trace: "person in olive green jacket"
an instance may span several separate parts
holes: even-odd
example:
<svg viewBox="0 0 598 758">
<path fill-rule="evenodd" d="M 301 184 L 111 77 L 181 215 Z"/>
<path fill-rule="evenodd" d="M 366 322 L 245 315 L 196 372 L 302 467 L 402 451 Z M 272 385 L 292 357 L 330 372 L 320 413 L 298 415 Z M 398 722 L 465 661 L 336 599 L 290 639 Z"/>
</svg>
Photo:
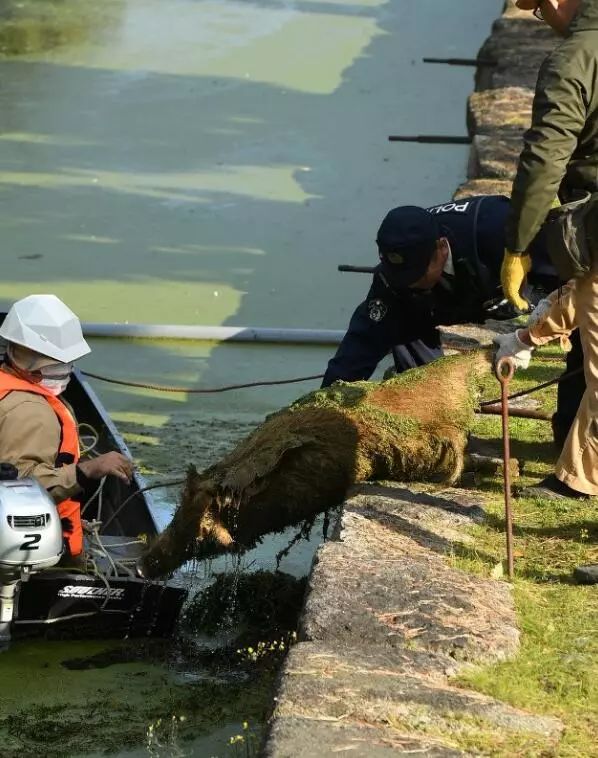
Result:
<svg viewBox="0 0 598 758">
<path fill-rule="evenodd" d="M 530 308 L 519 292 L 531 265 L 527 249 L 557 198 L 562 202 L 568 202 L 577 191 L 598 192 L 598 0 L 516 0 L 520 9 L 532 11 L 566 39 L 546 58 L 539 73 L 533 106 L 531 127 L 524 136 L 524 145 L 512 191 L 511 211 L 506 228 L 506 248 L 501 274 L 502 287 L 506 298 L 522 312 Z M 578 410 L 585 388 L 584 374 L 578 374 L 559 383 L 557 409 L 553 417 L 553 433 L 557 448 L 562 448 Z M 570 373 L 583 366 L 583 353 L 577 329 L 571 336 L 572 349 L 567 356 L 566 373 Z"/>
<path fill-rule="evenodd" d="M 539 72 L 533 105 L 531 126 L 524 136 L 524 144 L 512 190 L 510 214 L 507 221 L 505 258 L 503 264 L 502 281 L 504 294 L 512 303 L 526 312 L 529 304 L 520 296 L 520 287 L 530 266 L 527 250 L 543 223 L 556 197 L 566 202 L 577 191 L 598 192 L 598 0 L 518 0 L 517 5 L 523 9 L 532 9 L 566 38 L 544 61 Z"/>
</svg>

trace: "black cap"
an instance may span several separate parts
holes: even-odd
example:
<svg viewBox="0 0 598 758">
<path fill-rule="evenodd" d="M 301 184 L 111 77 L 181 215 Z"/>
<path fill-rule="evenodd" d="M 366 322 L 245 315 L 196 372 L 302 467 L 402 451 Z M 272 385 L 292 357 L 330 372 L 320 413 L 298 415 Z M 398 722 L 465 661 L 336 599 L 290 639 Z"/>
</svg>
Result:
<svg viewBox="0 0 598 758">
<path fill-rule="evenodd" d="M 388 279 L 390 284 L 399 287 L 408 287 L 424 275 L 431 261 L 438 240 L 442 235 L 436 218 L 425 209 L 415 206 L 403 206 L 391 210 L 384 219 L 380 227 L 376 238 L 381 262 L 379 269 Z"/>
</svg>

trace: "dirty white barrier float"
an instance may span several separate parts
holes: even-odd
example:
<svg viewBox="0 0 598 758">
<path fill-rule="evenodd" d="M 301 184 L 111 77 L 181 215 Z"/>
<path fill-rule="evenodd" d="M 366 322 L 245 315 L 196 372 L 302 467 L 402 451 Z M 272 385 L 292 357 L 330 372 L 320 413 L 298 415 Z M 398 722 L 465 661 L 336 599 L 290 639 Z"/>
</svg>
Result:
<svg viewBox="0 0 598 758">
<path fill-rule="evenodd" d="M 339 344 L 345 334 L 343 330 L 292 329 L 280 328 L 207 326 L 140 324 L 130 323 L 82 323 L 83 331 L 86 337 L 190 340 L 203 341 L 217 341 L 270 343 L 321 344 Z"/>
</svg>

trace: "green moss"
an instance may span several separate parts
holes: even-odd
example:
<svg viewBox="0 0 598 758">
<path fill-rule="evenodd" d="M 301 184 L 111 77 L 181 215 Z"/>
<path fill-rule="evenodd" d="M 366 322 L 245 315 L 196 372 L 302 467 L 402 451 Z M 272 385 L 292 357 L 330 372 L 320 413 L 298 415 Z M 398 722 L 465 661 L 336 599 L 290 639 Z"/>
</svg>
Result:
<svg viewBox="0 0 598 758">
<path fill-rule="evenodd" d="M 462 363 L 463 359 L 463 354 L 454 354 L 456 355 L 444 356 L 427 365 L 425 376 L 429 377 L 434 375 L 443 376 L 450 372 L 452 368 Z M 422 375 L 419 369 L 415 368 L 393 375 L 388 381 L 397 386 L 411 387 L 414 383 L 421 381 Z"/>
<path fill-rule="evenodd" d="M 294 402 L 290 407 L 291 410 L 298 410 L 308 406 L 312 407 L 340 409 L 345 408 L 351 409 L 361 404 L 372 387 L 372 383 L 368 382 L 356 382 L 350 383 L 338 381 L 329 387 L 316 390 L 303 396 Z"/>
<path fill-rule="evenodd" d="M 381 384 L 369 382 L 337 382 L 327 388 L 317 390 L 300 398 L 290 406 L 290 410 L 299 410 L 309 407 L 325 408 L 350 411 L 368 423 L 376 422 L 379 428 L 387 430 L 389 435 L 414 435 L 422 428 L 417 418 L 418 409 L 414 408 L 414 415 L 410 416 L 408 412 L 401 414 L 392 413 L 378 407 L 368 400 L 373 392 L 382 387 L 402 391 L 408 390 L 412 393 L 420 385 L 424 388 L 435 381 L 440 381 L 446 385 L 446 391 L 450 392 L 451 377 L 456 370 L 459 374 L 464 372 L 462 355 L 444 357 L 425 367 L 412 369 L 387 379 Z M 466 429 L 470 428 L 474 420 L 480 389 L 480 379 L 472 364 L 470 371 L 465 368 L 467 375 L 467 393 L 459 393 L 459 400 L 450 409 L 450 421 Z"/>
<path fill-rule="evenodd" d="M 369 424 L 374 424 L 377 431 L 396 439 L 396 435 L 408 437 L 417 433 L 421 428 L 421 424 L 416 418 L 394 414 L 377 407 L 366 402 L 361 407 L 356 415 L 357 419 L 361 418 Z"/>
<path fill-rule="evenodd" d="M 362 404 L 367 405 L 367 397 L 378 384 L 366 381 L 352 382 L 338 381 L 326 388 L 316 390 L 301 397 L 290 406 L 291 409 L 300 409 L 307 406 L 324 408 L 347 409 L 353 409 Z M 424 385 L 435 378 L 439 378 L 444 382 L 455 369 L 459 369 L 463 364 L 463 355 L 446 356 L 426 366 L 424 370 L 416 368 L 405 371 L 386 380 L 384 384 L 390 387 L 406 390 L 412 390 L 420 384 Z M 479 380 L 473 370 L 469 373 L 469 388 L 471 396 L 464 411 L 468 418 L 472 418 L 475 407 L 478 391 Z"/>
</svg>

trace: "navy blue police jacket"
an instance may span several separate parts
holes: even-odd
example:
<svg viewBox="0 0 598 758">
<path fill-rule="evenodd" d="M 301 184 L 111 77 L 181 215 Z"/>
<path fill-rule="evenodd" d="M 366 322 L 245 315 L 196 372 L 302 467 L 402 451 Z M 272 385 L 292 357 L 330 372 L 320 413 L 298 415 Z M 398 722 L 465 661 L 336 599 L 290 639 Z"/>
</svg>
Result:
<svg viewBox="0 0 598 758">
<path fill-rule="evenodd" d="M 445 274 L 434 288 L 427 291 L 408 289 L 394 290 L 379 270 L 375 273 L 367 296 L 354 312 L 347 331 L 335 355 L 330 361 L 322 383 L 323 388 L 336 380 L 353 381 L 369 379 L 378 364 L 394 347 L 420 341 L 433 350 L 441 348 L 438 326 L 465 323 L 480 323 L 492 316 L 484 305 L 503 296 L 500 287 L 500 272 L 505 246 L 505 221 L 511 204 L 507 196 L 472 196 L 428 208 L 438 219 L 442 234 L 450 243 L 454 275 Z M 531 246 L 532 265 L 529 280 L 538 283 L 546 293 L 552 291 L 558 284 L 541 232 Z"/>
</svg>

